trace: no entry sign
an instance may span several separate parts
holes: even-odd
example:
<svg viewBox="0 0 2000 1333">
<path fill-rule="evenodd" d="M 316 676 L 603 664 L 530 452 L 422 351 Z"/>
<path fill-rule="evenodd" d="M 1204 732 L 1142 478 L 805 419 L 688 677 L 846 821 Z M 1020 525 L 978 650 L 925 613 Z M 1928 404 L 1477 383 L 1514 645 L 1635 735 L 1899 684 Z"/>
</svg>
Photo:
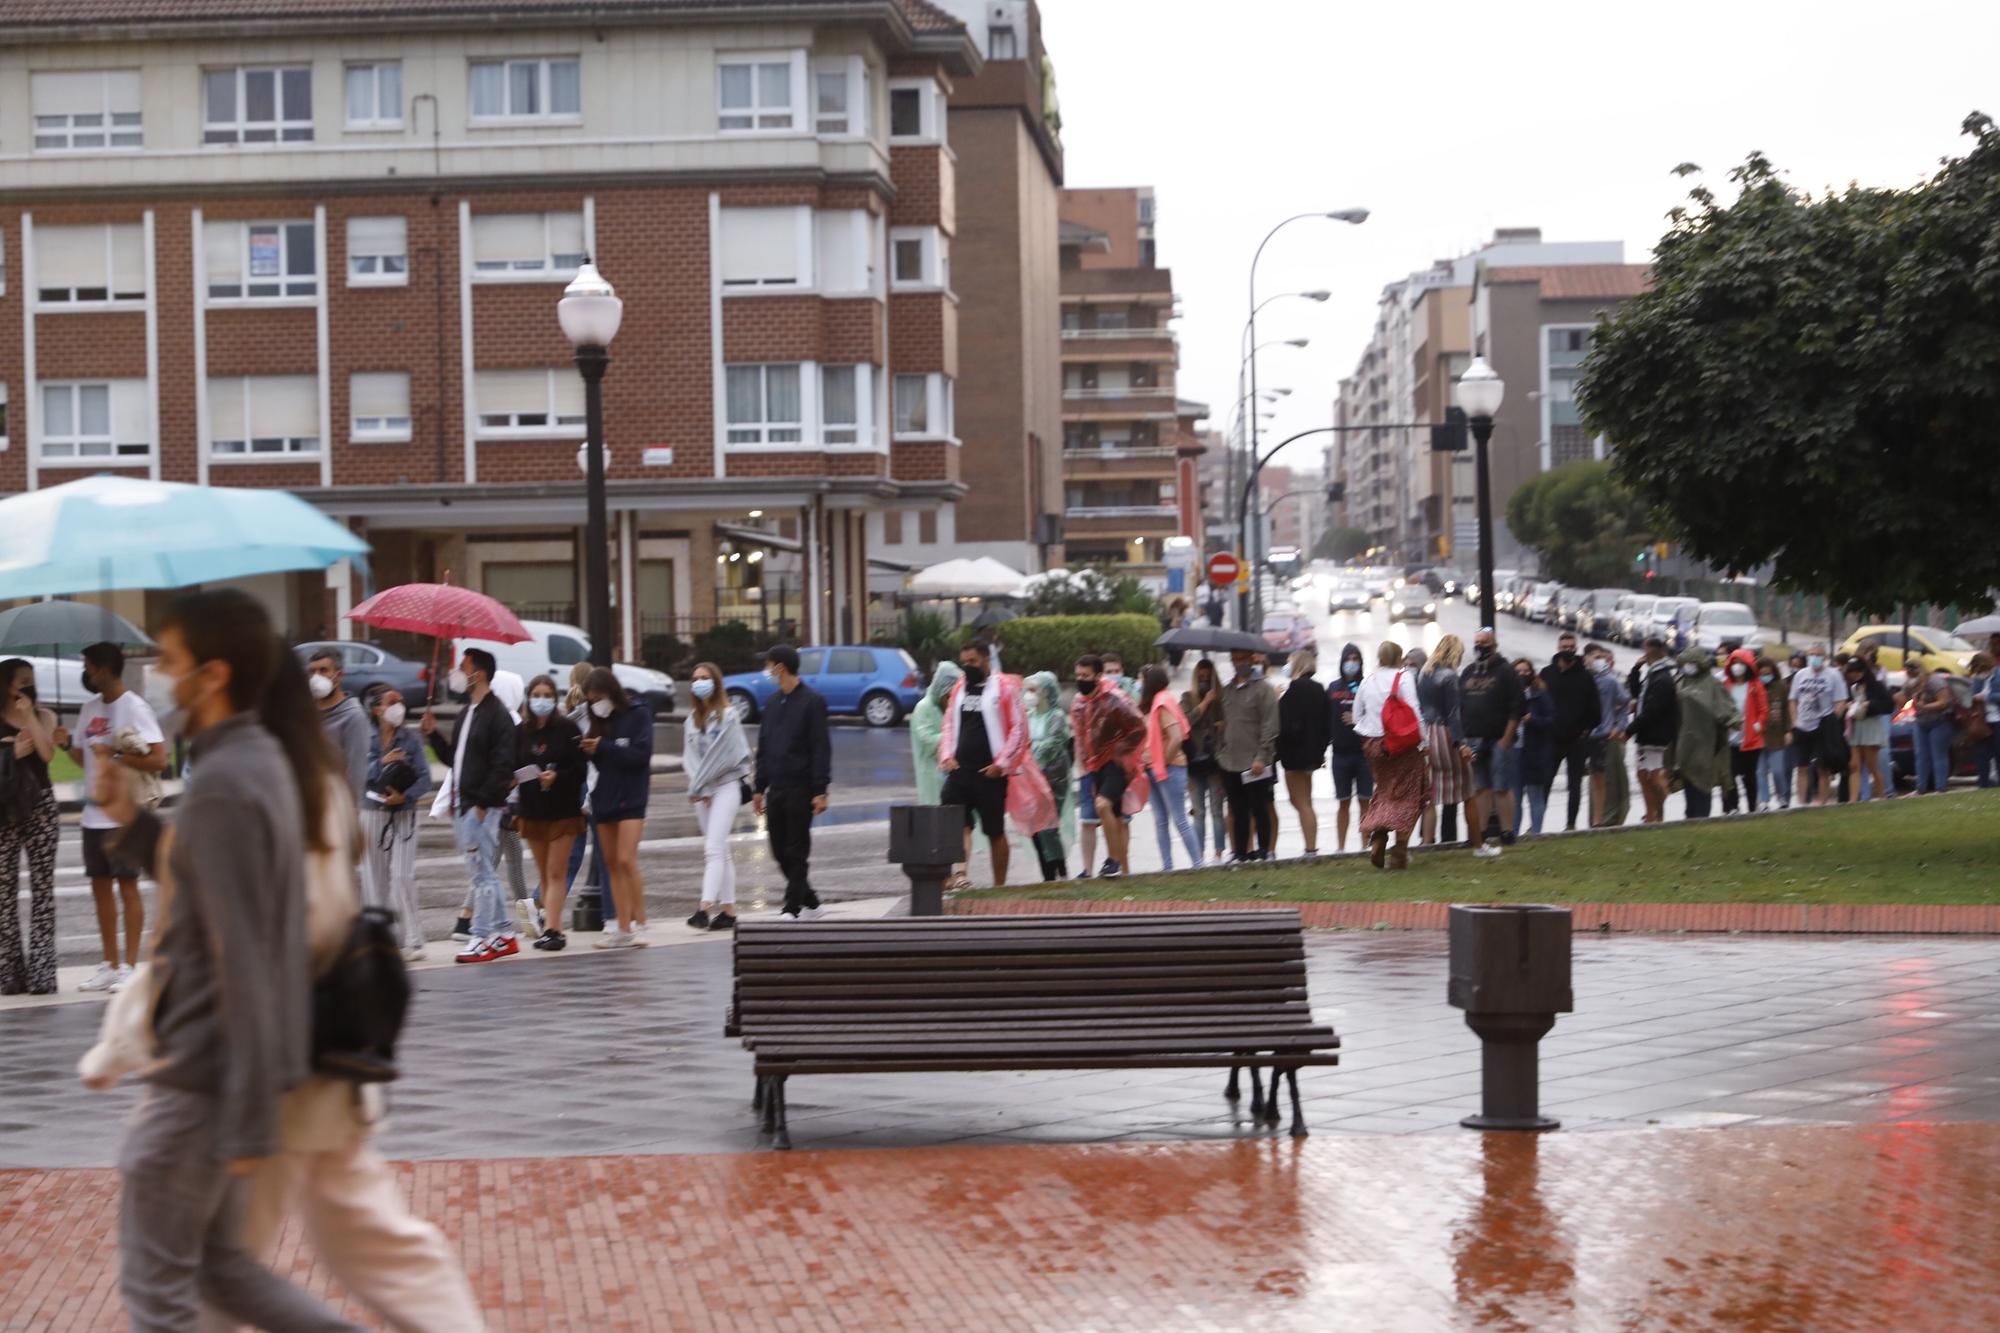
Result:
<svg viewBox="0 0 2000 1333">
<path fill-rule="evenodd" d="M 1224 586 L 1234 583 L 1241 573 L 1241 562 L 1234 553 L 1224 551 L 1212 555 L 1207 562 L 1206 568 L 1209 581 L 1216 586 Z"/>
</svg>

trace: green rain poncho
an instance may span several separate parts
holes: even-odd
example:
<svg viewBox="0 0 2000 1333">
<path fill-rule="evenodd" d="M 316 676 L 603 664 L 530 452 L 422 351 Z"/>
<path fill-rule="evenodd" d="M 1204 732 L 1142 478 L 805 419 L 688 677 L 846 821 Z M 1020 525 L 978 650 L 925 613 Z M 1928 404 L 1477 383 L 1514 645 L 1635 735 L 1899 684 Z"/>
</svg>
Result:
<svg viewBox="0 0 2000 1333">
<path fill-rule="evenodd" d="M 1730 782 L 1728 734 L 1738 715 L 1733 699 L 1713 674 L 1713 656 L 1697 648 L 1687 649 L 1679 659 L 1683 669 L 1676 680 L 1680 721 L 1671 767 L 1685 786 L 1712 790 Z M 1684 670 L 1689 664 L 1701 668 L 1691 676 Z"/>
<path fill-rule="evenodd" d="M 1029 723 L 1032 754 L 1059 803 L 1058 825 L 1066 854 L 1073 845 L 1077 830 L 1075 786 L 1070 779 L 1072 756 L 1072 735 L 1067 710 L 1063 707 L 1060 686 L 1053 673 L 1045 671 L 1028 676 L 1024 683 L 1029 691 Z"/>
<path fill-rule="evenodd" d="M 938 751 L 941 741 L 943 710 L 951 690 L 963 673 L 956 662 L 947 660 L 937 663 L 925 695 L 911 711 L 909 723 L 918 804 L 939 804 L 944 776 L 939 766 Z"/>
</svg>

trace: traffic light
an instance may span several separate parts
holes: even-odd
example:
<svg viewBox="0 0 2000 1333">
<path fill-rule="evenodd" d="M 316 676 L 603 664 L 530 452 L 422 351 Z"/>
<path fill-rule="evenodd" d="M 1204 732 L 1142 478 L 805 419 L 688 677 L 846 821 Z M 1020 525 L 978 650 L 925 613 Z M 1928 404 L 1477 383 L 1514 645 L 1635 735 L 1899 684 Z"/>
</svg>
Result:
<svg viewBox="0 0 2000 1333">
<path fill-rule="evenodd" d="M 1449 407 L 1446 412 L 1445 423 L 1431 425 L 1431 452 L 1461 452 L 1467 448 L 1468 431 L 1466 414 L 1458 407 Z"/>
<path fill-rule="evenodd" d="M 1344 502 L 1346 489 L 1344 481 L 1333 481 L 1328 484 L 1326 492 L 1327 500 L 1331 504 Z"/>
</svg>

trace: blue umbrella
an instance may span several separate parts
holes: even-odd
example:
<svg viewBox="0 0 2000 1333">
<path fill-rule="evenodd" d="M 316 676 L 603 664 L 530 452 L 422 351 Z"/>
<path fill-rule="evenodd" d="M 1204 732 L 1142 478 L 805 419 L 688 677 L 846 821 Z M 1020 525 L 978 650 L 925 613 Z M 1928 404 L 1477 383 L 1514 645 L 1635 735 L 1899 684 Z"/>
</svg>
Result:
<svg viewBox="0 0 2000 1333">
<path fill-rule="evenodd" d="M 275 572 L 323 569 L 343 559 L 365 562 L 368 543 L 294 495 L 278 490 L 197 486 L 101 475 L 0 500 L 0 600 L 90 591 L 181 587 Z"/>
</svg>

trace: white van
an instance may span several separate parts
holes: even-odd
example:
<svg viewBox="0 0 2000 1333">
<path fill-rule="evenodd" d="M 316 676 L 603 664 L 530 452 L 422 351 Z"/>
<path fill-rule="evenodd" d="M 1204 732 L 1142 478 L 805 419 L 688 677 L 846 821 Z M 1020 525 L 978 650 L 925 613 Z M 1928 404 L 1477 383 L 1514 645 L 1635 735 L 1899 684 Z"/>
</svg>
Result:
<svg viewBox="0 0 2000 1333">
<path fill-rule="evenodd" d="M 518 644 L 504 644 L 491 640 L 463 639 L 455 641 L 455 651 L 461 655 L 467 648 L 479 648 L 493 655 L 497 669 L 517 673 L 526 683 L 538 675 L 548 675 L 557 682 L 559 692 L 566 691 L 572 666 L 590 659 L 591 645 L 588 635 L 581 628 L 556 622 L 529 620 L 520 622 L 531 638 Z M 634 664 L 614 663 L 612 668 L 626 692 L 646 702 L 657 715 L 671 714 L 676 707 L 675 682 L 665 673 Z"/>
</svg>

